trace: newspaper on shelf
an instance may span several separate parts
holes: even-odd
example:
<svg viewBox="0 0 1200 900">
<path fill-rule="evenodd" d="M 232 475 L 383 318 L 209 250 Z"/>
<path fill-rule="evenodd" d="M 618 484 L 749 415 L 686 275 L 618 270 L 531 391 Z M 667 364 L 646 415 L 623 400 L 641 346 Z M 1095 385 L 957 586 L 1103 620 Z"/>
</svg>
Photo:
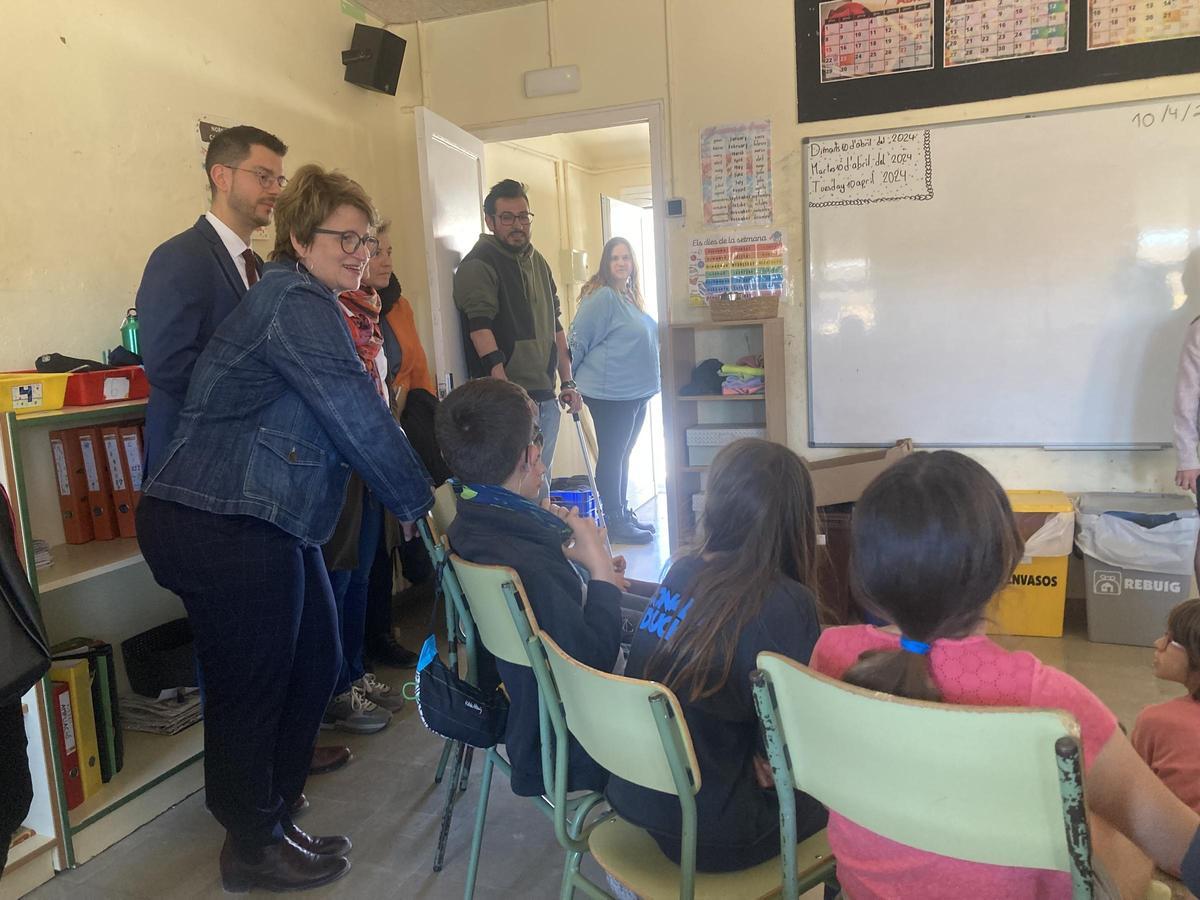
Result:
<svg viewBox="0 0 1200 900">
<path fill-rule="evenodd" d="M 120 700 L 122 726 L 127 729 L 172 736 L 201 720 L 201 706 L 198 688 L 179 688 L 161 692 L 158 698 L 150 698 L 135 694 L 123 695 Z"/>
</svg>

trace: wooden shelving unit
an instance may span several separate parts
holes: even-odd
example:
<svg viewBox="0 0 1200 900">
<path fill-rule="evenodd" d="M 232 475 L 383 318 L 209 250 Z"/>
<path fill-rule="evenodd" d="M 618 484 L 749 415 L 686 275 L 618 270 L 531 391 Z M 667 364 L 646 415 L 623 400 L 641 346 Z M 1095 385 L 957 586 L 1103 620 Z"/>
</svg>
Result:
<svg viewBox="0 0 1200 900">
<path fill-rule="evenodd" d="M 154 584 L 134 537 L 69 546 L 64 541 L 47 434 L 53 430 L 143 418 L 145 399 L 104 405 L 2 415 L 0 441 L 6 478 L 17 519 L 18 549 L 38 598 L 51 643 L 82 634 L 106 640 L 117 649 L 121 641 L 143 630 L 184 614 L 180 600 Z M 123 769 L 74 810 L 67 809 L 56 740 L 47 714 L 50 685 L 47 677 L 28 694 L 31 710 L 26 719 L 36 800 L 26 823 L 38 833 L 15 848 L 0 885 L 0 900 L 21 896 L 52 876 L 54 870 L 72 867 L 86 861 L 202 787 L 203 725 L 195 725 L 172 737 L 124 730 L 125 756 Z M 38 570 L 34 566 L 33 537 L 49 542 L 54 565 Z M 120 693 L 129 691 L 118 648 L 114 656 Z"/>
<path fill-rule="evenodd" d="M 768 439 L 782 443 L 787 442 L 786 397 L 783 321 L 779 318 L 715 322 L 678 323 L 669 326 L 668 364 L 665 368 L 663 402 L 667 449 L 668 481 L 668 519 L 672 551 L 692 538 L 696 524 L 692 509 L 692 495 L 702 491 L 707 465 L 689 465 L 685 429 L 697 424 L 765 425 Z M 717 358 L 729 364 L 750 353 L 764 356 L 765 392 L 757 395 L 681 395 L 680 390 L 690 382 L 694 367 L 704 359 Z"/>
</svg>

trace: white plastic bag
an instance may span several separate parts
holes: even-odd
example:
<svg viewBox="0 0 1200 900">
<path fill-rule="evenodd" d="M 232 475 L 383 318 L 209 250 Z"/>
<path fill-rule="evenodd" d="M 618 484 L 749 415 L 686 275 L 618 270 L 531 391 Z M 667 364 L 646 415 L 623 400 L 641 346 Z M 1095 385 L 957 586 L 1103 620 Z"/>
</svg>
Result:
<svg viewBox="0 0 1200 900">
<path fill-rule="evenodd" d="M 1182 518 L 1149 529 L 1115 515 L 1077 513 L 1078 531 L 1076 542 L 1082 552 L 1110 566 L 1185 576 L 1192 574 L 1194 553 L 1200 522 L 1200 518 L 1192 517 Z"/>
<path fill-rule="evenodd" d="M 1035 557 L 1060 557 L 1070 555 L 1074 540 L 1075 512 L 1062 512 L 1049 516 L 1044 523 L 1025 543 L 1024 557 L 1027 559 Z"/>
</svg>

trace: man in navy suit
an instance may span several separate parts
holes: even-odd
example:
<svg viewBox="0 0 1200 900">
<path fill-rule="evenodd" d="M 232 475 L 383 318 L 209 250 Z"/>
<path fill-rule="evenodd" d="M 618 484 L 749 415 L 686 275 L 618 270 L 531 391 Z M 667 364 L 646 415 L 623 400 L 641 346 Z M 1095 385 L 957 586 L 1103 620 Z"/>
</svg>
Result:
<svg viewBox="0 0 1200 900">
<path fill-rule="evenodd" d="M 254 229 L 269 224 L 275 203 L 285 183 L 282 160 L 288 149 L 276 136 L 253 126 L 241 125 L 218 132 L 208 147 L 205 162 L 212 197 L 210 210 L 188 229 L 159 245 L 150 256 L 137 295 L 140 347 L 151 389 L 145 423 L 145 471 L 152 474 L 163 460 L 175 431 L 195 362 L 224 318 L 232 311 L 261 273 L 262 261 L 248 246 Z M 311 771 L 316 774 L 342 767 L 351 757 L 348 747 L 318 746 L 314 751 Z"/>
<path fill-rule="evenodd" d="M 286 182 L 282 162 L 288 148 L 275 136 L 254 126 L 240 125 L 217 133 L 208 147 L 205 162 L 212 197 L 210 210 L 191 227 L 158 246 L 149 257 L 137 295 L 140 345 L 151 390 L 145 424 L 146 474 L 156 471 L 173 437 L 195 362 L 221 321 L 232 311 L 261 272 L 262 260 L 248 247 L 254 229 L 269 224 L 275 201 Z"/>
</svg>

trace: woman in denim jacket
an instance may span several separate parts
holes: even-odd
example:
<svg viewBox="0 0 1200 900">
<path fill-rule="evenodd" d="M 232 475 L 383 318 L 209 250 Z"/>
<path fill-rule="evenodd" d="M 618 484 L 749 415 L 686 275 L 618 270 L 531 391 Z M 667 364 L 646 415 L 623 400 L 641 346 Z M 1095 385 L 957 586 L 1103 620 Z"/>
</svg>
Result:
<svg viewBox="0 0 1200 900">
<path fill-rule="evenodd" d="M 276 202 L 276 243 L 271 264 L 214 335 L 196 363 L 177 433 L 145 486 L 137 517 L 141 548 L 157 582 L 181 597 L 187 610 L 204 682 L 206 804 L 228 832 L 219 863 L 226 890 L 296 890 L 328 883 L 348 871 L 348 838 L 308 836 L 291 821 L 290 810 L 300 804 L 318 728 L 341 663 L 333 599 L 319 548 L 330 536 L 344 500 L 350 469 L 358 471 L 370 489 L 408 528 L 433 505 L 427 474 L 364 370 L 337 305 L 338 292 L 357 289 L 368 257 L 379 245 L 370 232 L 376 217 L 364 189 L 344 176 L 313 165 L 301 167 Z"/>
<path fill-rule="evenodd" d="M 570 327 L 569 343 L 575 379 L 594 422 L 598 447 L 596 480 L 608 527 L 608 535 L 613 543 L 644 544 L 652 542 L 654 526 L 640 523 L 626 503 L 630 458 L 646 417 L 648 402 L 660 389 L 660 373 L 658 324 L 645 311 L 636 262 L 628 240 L 616 236 L 605 244 L 596 274 L 582 288 L 579 308 Z"/>
</svg>

